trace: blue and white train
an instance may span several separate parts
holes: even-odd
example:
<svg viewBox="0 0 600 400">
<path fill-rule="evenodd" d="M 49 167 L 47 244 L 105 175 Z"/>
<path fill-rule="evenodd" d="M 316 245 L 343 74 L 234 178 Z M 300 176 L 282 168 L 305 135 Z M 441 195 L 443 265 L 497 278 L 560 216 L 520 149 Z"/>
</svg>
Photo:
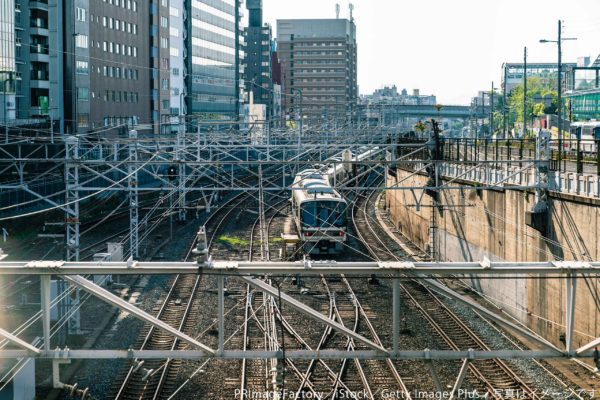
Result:
<svg viewBox="0 0 600 400">
<path fill-rule="evenodd" d="M 343 182 L 356 175 L 358 165 L 352 162 L 372 160 L 379 156 L 380 150 L 376 148 L 369 150 L 360 147 L 361 154 L 354 157 L 350 151 L 344 151 L 341 157 L 334 157 L 326 161 L 328 164 L 315 168 L 305 169 L 297 174 L 292 185 L 291 201 L 293 218 L 304 252 L 308 254 L 334 254 L 342 252 L 347 238 L 348 215 L 347 215 L 348 203 L 334 187 L 337 183 Z"/>
</svg>

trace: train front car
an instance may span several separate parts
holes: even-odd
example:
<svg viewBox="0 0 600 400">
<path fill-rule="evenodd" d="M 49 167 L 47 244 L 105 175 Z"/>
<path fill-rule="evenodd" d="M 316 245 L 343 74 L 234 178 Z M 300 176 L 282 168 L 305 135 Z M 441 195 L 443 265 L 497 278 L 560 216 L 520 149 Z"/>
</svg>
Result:
<svg viewBox="0 0 600 400">
<path fill-rule="evenodd" d="M 293 185 L 292 202 L 292 211 L 297 230 L 305 253 L 310 254 L 334 254 L 342 252 L 344 243 L 347 239 L 347 202 L 330 185 L 327 177 L 315 170 L 302 171 L 297 175 Z"/>
</svg>

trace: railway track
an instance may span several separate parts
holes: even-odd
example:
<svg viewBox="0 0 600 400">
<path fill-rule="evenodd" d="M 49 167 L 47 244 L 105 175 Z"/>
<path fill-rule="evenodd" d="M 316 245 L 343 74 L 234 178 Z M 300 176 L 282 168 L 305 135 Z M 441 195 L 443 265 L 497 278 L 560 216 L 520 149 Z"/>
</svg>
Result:
<svg viewBox="0 0 600 400">
<path fill-rule="evenodd" d="M 298 398 L 346 398 L 351 395 L 374 399 L 381 390 L 396 389 L 411 397 L 395 365 L 391 361 L 371 360 L 299 360 L 277 359 L 273 360 L 262 360 L 242 361 L 240 393 L 247 391 L 248 396 L 259 393 L 285 391 Z M 329 349 L 365 349 L 363 345 L 336 333 L 328 326 L 321 331 L 312 329 L 312 325 L 295 313 L 290 313 L 280 309 L 276 299 L 251 291 L 248 286 L 243 342 L 244 349 L 263 350 L 306 349 L 314 350 Z M 370 321 L 371 312 L 365 309 L 346 279 L 339 280 L 322 277 L 318 279 L 307 279 L 306 285 L 311 287 L 314 292 L 312 296 L 315 308 L 339 323 L 370 338 L 381 345 L 376 329 Z M 278 282 L 267 279 L 268 284 L 285 287 L 292 293 L 294 286 L 289 277 Z M 276 367 L 278 363 L 284 363 L 285 370 Z M 273 214 L 267 223 L 270 228 L 274 216 Z M 252 230 L 256 230 L 257 220 Z M 278 376 L 283 371 L 284 377 Z M 242 393 L 238 398 L 245 398 Z"/>
<path fill-rule="evenodd" d="M 115 399 L 158 399 L 163 398 L 163 393 L 168 393 L 174 389 L 173 384 L 177 371 L 177 367 L 181 365 L 181 360 L 148 360 L 143 363 L 137 360 L 126 371 L 124 377 L 118 380 L 122 382 L 116 393 Z M 186 333 L 191 331 L 195 322 L 199 308 L 193 307 L 201 278 L 201 275 L 177 275 L 174 280 L 157 313 L 157 318 Z M 178 340 L 161 330 L 151 327 L 142 335 L 143 339 L 138 347 L 142 349 L 163 350 L 175 350 L 185 345 Z M 216 212 L 210 216 L 206 226 L 211 228 L 207 233 L 210 248 L 219 229 L 235 208 L 245 200 L 246 195 L 241 194 L 234 197 L 227 202 Z M 188 259 L 195 244 L 194 240 L 184 259 Z"/>
<path fill-rule="evenodd" d="M 490 350 L 489 346 L 466 324 L 430 290 L 415 282 L 410 282 L 399 285 L 406 297 L 421 314 L 447 347 L 453 350 L 464 350 L 471 349 Z M 469 363 L 469 380 L 473 386 L 481 392 L 488 392 L 492 398 L 502 398 L 501 394 L 508 390 L 518 394 L 528 399 L 540 399 L 539 392 L 534 389 L 530 382 L 526 382 L 520 375 L 503 361 L 495 360 L 480 360 Z M 356 230 L 371 255 L 378 260 L 385 261 L 399 261 L 407 255 L 394 240 L 386 240 L 387 236 L 381 236 L 381 228 L 374 223 L 374 218 L 369 215 L 369 210 L 375 210 L 375 192 L 367 194 L 353 212 L 356 216 L 354 220 Z"/>
</svg>

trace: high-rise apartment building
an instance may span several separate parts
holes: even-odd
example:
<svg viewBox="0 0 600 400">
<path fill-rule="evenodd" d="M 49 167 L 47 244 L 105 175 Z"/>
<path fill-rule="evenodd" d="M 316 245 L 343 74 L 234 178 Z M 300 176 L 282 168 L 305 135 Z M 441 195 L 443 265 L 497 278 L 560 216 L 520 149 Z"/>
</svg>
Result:
<svg viewBox="0 0 600 400">
<path fill-rule="evenodd" d="M 16 94 L 14 104 L 14 112 L 13 117 L 19 120 L 50 120 L 54 122 L 57 130 L 64 127 L 63 99 L 64 91 L 62 86 L 63 46 L 63 2 L 58 0 L 49 0 L 45 2 L 33 2 L 25 0 L 14 0 L 3 3 L 13 3 L 13 8 L 11 12 L 0 12 L 2 18 L 10 18 L 11 13 L 14 17 L 14 50 L 16 69 L 15 79 L 13 83 Z M 7 33 L 3 32 L 2 37 L 12 37 Z"/>
<path fill-rule="evenodd" d="M 75 65 L 85 65 L 85 61 L 89 62 L 89 96 L 90 114 L 89 129 L 98 130 L 119 127 L 123 130 L 139 125 L 142 131 L 156 131 L 157 116 L 152 113 L 154 104 L 158 100 L 153 97 L 156 77 L 149 62 L 156 59 L 156 53 L 151 60 L 151 27 L 150 11 L 155 5 L 148 1 L 134 0 L 99 0 L 88 1 L 90 46 L 89 59 L 75 59 Z M 78 119 L 83 120 L 80 110 L 85 100 L 78 99 L 77 104 Z M 85 72 L 76 67 L 76 77 L 85 76 Z M 65 68 L 68 77 L 71 66 L 68 62 Z M 78 87 L 78 92 L 85 93 L 85 89 Z"/>
<path fill-rule="evenodd" d="M 121 131 L 134 127 L 142 132 L 161 134 L 175 131 L 181 115 L 190 114 L 192 119 L 239 120 L 240 103 L 244 101 L 243 59 L 244 51 L 242 0 L 50 0 L 44 1 L 0 0 L 0 20 L 3 39 L 0 49 L 0 77 L 7 87 L 2 94 L 8 119 L 35 119 L 53 122 L 54 132 Z"/>
<path fill-rule="evenodd" d="M 170 119 L 171 111 L 170 107 L 171 99 L 170 77 L 171 62 L 170 55 L 172 47 L 171 42 L 169 0 L 150 0 L 150 66 L 152 74 L 151 79 L 152 101 L 151 100 L 153 132 L 164 134 L 170 132 Z"/>
<path fill-rule="evenodd" d="M 262 11 L 262 0 L 247 0 L 247 7 L 249 11 L 249 23 L 246 29 L 246 49 L 245 72 L 244 78 L 247 92 L 253 91 L 253 99 L 255 104 L 263 104 L 267 106 L 267 110 L 266 115 L 270 117 L 273 115 L 272 98 L 273 87 L 271 58 L 272 54 L 272 27 L 268 24 L 263 24 Z"/>
<path fill-rule="evenodd" d="M 184 77 L 187 71 L 185 64 L 185 59 L 187 52 L 185 45 L 185 41 L 188 36 L 185 25 L 184 12 L 184 0 L 171 0 L 169 7 L 170 58 L 170 84 L 171 88 L 170 99 L 171 129 L 172 133 L 176 131 L 181 118 L 186 114 L 185 99 L 187 92 Z"/>
<path fill-rule="evenodd" d="M 15 34 L 15 9 L 14 0 L 0 0 L 0 36 L 3 38 L 0 41 L 0 80 L 2 84 L 2 101 L 0 115 L 3 123 L 15 118 L 15 95 L 14 84 L 16 77 L 15 51 L 16 47 Z"/>
<path fill-rule="evenodd" d="M 243 36 L 243 13 L 241 9 L 243 0 L 187 0 L 186 5 L 186 27 L 187 31 L 186 48 L 186 60 L 187 74 L 185 78 L 187 89 L 186 103 L 188 116 L 193 119 L 208 120 L 238 120 L 244 98 L 243 66 L 244 52 L 242 48 L 245 44 Z"/>
<path fill-rule="evenodd" d="M 277 20 L 278 53 L 282 68 L 283 100 L 283 108 L 289 115 L 299 116 L 302 107 L 302 114 L 311 119 L 333 118 L 350 119 L 355 111 L 357 99 L 357 58 L 356 27 L 353 19 L 300 19 L 296 20 Z"/>
</svg>

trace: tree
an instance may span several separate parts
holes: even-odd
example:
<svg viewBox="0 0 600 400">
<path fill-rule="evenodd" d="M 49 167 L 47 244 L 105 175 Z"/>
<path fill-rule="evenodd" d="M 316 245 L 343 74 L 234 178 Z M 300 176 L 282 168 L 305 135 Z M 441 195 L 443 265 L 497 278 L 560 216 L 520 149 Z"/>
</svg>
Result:
<svg viewBox="0 0 600 400">
<path fill-rule="evenodd" d="M 540 78 L 536 77 L 529 77 L 527 81 L 527 105 L 529 109 L 528 116 L 531 113 L 538 116 L 545 114 L 552 114 L 556 113 L 557 103 L 557 91 L 552 88 L 551 85 L 543 84 Z M 521 83 L 512 90 L 509 96 L 508 103 L 510 109 L 510 113 L 514 121 L 523 123 L 523 99 L 524 95 L 523 84 Z M 537 94 L 543 98 L 548 95 L 552 96 L 552 101 L 550 106 L 546 106 L 542 103 L 534 104 L 534 98 Z"/>
</svg>

